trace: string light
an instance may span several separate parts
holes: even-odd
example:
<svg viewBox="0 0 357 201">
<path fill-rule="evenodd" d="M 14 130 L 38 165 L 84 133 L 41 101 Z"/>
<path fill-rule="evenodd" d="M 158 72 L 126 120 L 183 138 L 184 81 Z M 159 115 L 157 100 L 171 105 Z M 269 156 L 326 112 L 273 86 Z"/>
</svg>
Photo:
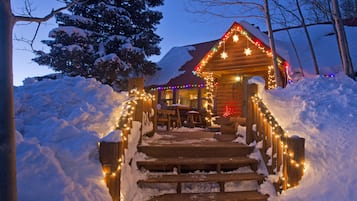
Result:
<svg viewBox="0 0 357 201">
<path fill-rule="evenodd" d="M 236 34 L 233 35 L 233 40 L 234 42 L 238 42 L 239 40 L 239 36 Z"/>
<path fill-rule="evenodd" d="M 258 94 L 255 94 L 255 95 L 251 97 L 252 103 L 254 104 L 254 108 L 256 108 L 260 116 L 264 118 L 263 120 L 269 124 L 271 129 L 272 135 L 277 139 L 282 150 L 283 155 L 281 159 L 282 161 L 283 168 L 281 169 L 288 168 L 283 166 L 285 163 L 283 161 L 287 161 L 290 165 L 290 168 L 296 168 L 300 170 L 301 170 L 304 174 L 306 170 L 304 161 L 299 161 L 301 162 L 296 161 L 294 150 L 290 149 L 287 143 L 287 139 L 289 138 L 288 131 L 284 131 L 279 124 L 276 119 L 263 102 L 261 98 L 259 98 Z M 290 184 L 289 182 L 289 178 L 284 178 L 282 175 L 281 180 L 285 182 L 286 182 L 287 189 L 288 188 L 292 187 L 298 184 Z M 276 172 L 274 173 L 278 174 L 280 173 Z M 265 121 L 268 120 L 270 121 Z"/>
<path fill-rule="evenodd" d="M 233 41 L 235 41 L 236 35 L 238 38 L 237 42 L 239 39 L 238 34 L 240 34 L 244 36 L 247 40 L 253 44 L 264 53 L 271 57 L 272 53 L 271 48 L 264 44 L 257 38 L 252 35 L 245 30 L 243 29 L 241 25 L 235 22 L 230 29 L 226 32 L 218 43 L 213 47 L 211 49 L 203 58 L 200 63 L 196 66 L 194 70 L 197 74 L 197 75 L 201 76 L 201 73 L 202 69 L 215 54 L 230 37 L 233 37 Z M 278 54 L 277 56 L 277 60 L 279 65 L 282 65 L 284 61 Z"/>
<path fill-rule="evenodd" d="M 135 110 L 135 108 L 139 100 L 146 101 L 153 101 L 155 100 L 155 96 L 149 93 L 147 93 L 143 90 L 140 91 L 136 89 L 134 89 L 128 92 L 130 96 L 129 99 L 123 103 L 123 108 L 117 127 L 117 129 L 121 129 L 121 135 L 120 133 L 121 141 L 122 143 L 126 143 L 128 141 L 128 137 L 127 137 L 132 126 L 133 117 Z M 109 179 L 116 179 L 121 176 L 120 175 L 120 171 L 122 170 L 122 166 L 124 165 L 124 156 L 123 154 L 116 160 L 118 161 L 117 166 L 117 167 L 112 169 L 112 167 L 107 165 L 103 165 L 102 169 L 104 178 L 102 181 L 106 184 Z"/>
<path fill-rule="evenodd" d="M 274 67 L 272 66 L 268 66 L 268 89 L 273 89 L 277 87 L 277 86 L 274 73 Z"/>
<path fill-rule="evenodd" d="M 252 50 L 248 47 L 244 49 L 244 53 L 247 57 L 248 56 L 252 54 Z"/>
<path fill-rule="evenodd" d="M 213 96 L 215 87 L 215 83 L 213 75 L 213 73 L 205 73 L 204 79 L 205 83 L 206 89 L 207 105 L 205 105 L 206 107 L 207 114 L 208 114 L 206 118 L 205 118 L 209 125 L 212 125 L 213 123 L 213 118 L 212 120 L 213 112 L 214 102 L 214 98 Z"/>
<path fill-rule="evenodd" d="M 224 59 L 228 58 L 228 56 L 227 52 L 223 51 L 221 54 L 221 58 Z"/>
<path fill-rule="evenodd" d="M 228 55 L 226 51 L 225 50 L 225 42 L 223 42 L 223 51 L 220 55 L 222 59 L 224 59 L 228 58 Z"/>
<path fill-rule="evenodd" d="M 168 86 L 160 86 L 155 88 L 151 88 L 150 91 L 163 90 L 176 89 L 180 89 L 195 88 L 202 88 L 206 86 L 203 84 L 186 84 L 184 85 Z M 195 72 L 192 73 L 195 74 Z"/>
</svg>

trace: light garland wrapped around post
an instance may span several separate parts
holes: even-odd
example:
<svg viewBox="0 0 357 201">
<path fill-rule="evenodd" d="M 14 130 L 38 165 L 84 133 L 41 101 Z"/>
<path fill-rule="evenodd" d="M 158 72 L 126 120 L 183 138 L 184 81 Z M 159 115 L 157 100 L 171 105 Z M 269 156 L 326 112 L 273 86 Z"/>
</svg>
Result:
<svg viewBox="0 0 357 201">
<path fill-rule="evenodd" d="M 268 89 L 273 89 L 277 87 L 277 86 L 274 73 L 274 67 L 272 66 L 268 66 Z"/>
<path fill-rule="evenodd" d="M 112 198 L 116 200 L 120 196 L 120 200 L 123 200 L 122 195 L 116 195 L 120 190 L 120 183 L 121 171 L 125 161 L 124 154 L 124 150 L 128 148 L 128 136 L 132 127 L 132 122 L 134 119 L 135 110 L 137 103 L 138 105 L 138 100 L 151 101 L 155 100 L 155 98 L 151 93 L 147 93 L 143 90 L 140 91 L 136 89 L 132 89 L 134 90 L 129 91 L 129 98 L 123 105 L 123 109 L 118 122 L 116 129 L 121 130 L 120 139 L 120 146 L 115 148 L 115 151 L 119 149 L 120 154 L 117 159 L 116 163 L 113 161 L 111 165 L 103 165 L 102 168 L 104 179 L 103 178 L 104 183 L 108 186 Z M 99 150 L 103 150 L 100 152 L 104 152 L 105 148 L 100 147 L 105 143 L 101 142 L 98 145 Z M 112 164 L 117 164 L 116 167 Z M 114 142 L 110 144 L 115 144 Z M 113 157 L 111 153 L 111 157 Z"/>
<path fill-rule="evenodd" d="M 298 154 L 293 151 L 297 148 L 293 145 L 293 141 L 297 139 L 296 137 L 289 136 L 288 131 L 284 131 L 279 124 L 277 120 L 258 96 L 256 95 L 251 97 L 253 104 L 255 104 L 258 109 L 259 116 L 263 117 L 265 122 L 268 122 L 271 128 L 273 138 L 280 141 L 280 147 L 282 151 L 282 170 L 279 170 L 283 173 L 275 172 L 275 173 L 280 175 L 282 183 L 281 189 L 285 190 L 294 186 L 298 185 L 298 181 L 301 177 L 304 172 L 305 163 L 304 159 L 301 159 L 301 153 Z M 294 175 L 294 178 L 289 178 L 291 171 Z M 300 139 L 302 139 L 303 145 L 305 140 L 301 137 L 298 141 L 302 141 Z M 279 162 L 277 159 L 277 168 L 279 168 Z M 296 159 L 297 155 L 300 155 L 300 158 Z"/>
<path fill-rule="evenodd" d="M 209 126 L 213 124 L 213 118 L 212 120 L 213 112 L 214 102 L 214 98 L 213 93 L 214 95 L 214 89 L 215 85 L 214 80 L 213 73 L 206 73 L 204 77 L 206 89 L 206 95 L 208 103 L 207 104 L 206 108 L 207 114 L 206 120 Z"/>
</svg>

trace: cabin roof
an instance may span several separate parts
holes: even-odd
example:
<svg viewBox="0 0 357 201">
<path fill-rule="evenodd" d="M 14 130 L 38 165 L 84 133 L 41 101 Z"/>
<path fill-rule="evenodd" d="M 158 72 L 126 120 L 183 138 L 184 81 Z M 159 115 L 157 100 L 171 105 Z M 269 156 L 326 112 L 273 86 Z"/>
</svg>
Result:
<svg viewBox="0 0 357 201">
<path fill-rule="evenodd" d="M 218 40 L 211 41 L 205 42 L 195 44 L 172 48 L 157 64 L 161 69 L 153 76 L 147 77 L 145 80 L 145 86 L 177 86 L 196 85 L 200 85 L 204 84 L 204 80 L 201 78 L 193 74 L 193 70 L 202 59 L 205 54 L 215 45 Z"/>
</svg>

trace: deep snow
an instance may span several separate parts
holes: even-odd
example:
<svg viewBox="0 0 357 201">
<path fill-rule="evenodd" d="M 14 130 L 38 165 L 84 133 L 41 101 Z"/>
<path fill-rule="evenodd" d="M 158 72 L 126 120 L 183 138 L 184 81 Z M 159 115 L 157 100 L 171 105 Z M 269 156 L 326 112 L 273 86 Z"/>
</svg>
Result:
<svg viewBox="0 0 357 201">
<path fill-rule="evenodd" d="M 86 79 L 79 77 L 70 78 L 66 76 L 62 79 L 54 80 L 46 80 L 39 82 L 27 80 L 25 86 L 15 87 L 15 109 L 17 136 L 17 173 L 19 201 L 56 200 L 80 201 L 89 200 L 111 200 L 110 196 L 106 186 L 103 181 L 103 175 L 98 156 L 97 143 L 103 137 L 115 129 L 122 109 L 120 104 L 127 99 L 127 93 L 118 94 L 109 87 L 101 84 L 93 79 Z"/>
<path fill-rule="evenodd" d="M 356 133 L 357 129 L 357 124 L 355 123 L 357 119 L 357 83 L 349 78 L 342 74 L 338 74 L 336 78 L 318 77 L 310 79 L 304 79 L 283 89 L 274 90 L 267 92 L 263 92 L 261 96 L 280 123 L 291 135 L 296 135 L 305 138 L 306 171 L 298 187 L 290 189 L 280 196 L 280 200 L 289 201 L 304 201 L 308 200 L 321 201 L 348 201 L 357 200 L 357 137 Z"/>
</svg>

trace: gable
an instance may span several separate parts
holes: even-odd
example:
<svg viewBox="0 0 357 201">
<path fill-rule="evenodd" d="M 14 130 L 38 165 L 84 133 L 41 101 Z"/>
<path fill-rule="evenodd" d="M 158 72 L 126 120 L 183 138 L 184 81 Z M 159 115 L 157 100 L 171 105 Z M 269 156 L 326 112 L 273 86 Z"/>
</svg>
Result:
<svg viewBox="0 0 357 201">
<path fill-rule="evenodd" d="M 269 44 L 268 36 L 246 22 L 242 22 L 240 23 L 234 22 L 232 26 L 203 58 L 195 68 L 195 73 L 200 74 L 203 72 L 214 72 L 216 75 L 233 73 L 237 73 L 266 71 L 267 67 L 268 66 L 272 65 L 272 53 Z M 278 59 L 279 66 L 282 68 L 287 65 L 287 62 L 281 57 L 279 53 L 283 53 L 284 49 L 285 48 L 277 47 Z M 246 55 L 245 52 L 247 49 L 251 49 L 251 55 Z M 239 40 L 234 40 L 237 36 Z M 223 54 L 227 54 L 224 57 Z"/>
</svg>

